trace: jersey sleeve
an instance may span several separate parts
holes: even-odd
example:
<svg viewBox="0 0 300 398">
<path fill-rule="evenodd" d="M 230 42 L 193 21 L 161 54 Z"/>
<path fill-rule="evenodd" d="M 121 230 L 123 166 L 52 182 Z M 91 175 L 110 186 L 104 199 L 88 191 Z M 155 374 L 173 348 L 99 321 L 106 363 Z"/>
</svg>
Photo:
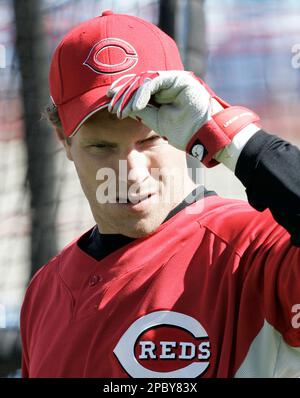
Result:
<svg viewBox="0 0 300 398">
<path fill-rule="evenodd" d="M 264 298 L 266 318 L 271 325 L 280 333 L 287 344 L 292 347 L 300 347 L 300 318 L 297 322 L 297 314 L 295 309 L 300 307 L 300 250 L 295 247 L 291 247 L 289 240 L 281 240 L 275 244 L 274 250 L 265 249 L 267 253 L 264 269 Z M 299 352 L 299 373 L 300 371 L 300 350 Z"/>
<path fill-rule="evenodd" d="M 20 328 L 22 347 L 22 362 L 21 364 L 22 368 L 21 367 L 22 378 L 28 378 L 29 376 L 29 358 L 28 351 L 29 349 L 28 344 L 29 346 L 28 339 L 28 334 L 27 327 L 28 329 L 27 318 L 28 309 L 27 306 L 29 293 L 29 289 L 28 287 L 22 306 L 21 311 L 20 324 Z"/>
<path fill-rule="evenodd" d="M 32 299 L 31 300 L 32 291 L 36 283 L 37 278 L 37 274 L 39 274 L 41 270 L 40 269 L 33 278 L 30 283 L 27 289 L 23 302 L 21 310 L 20 321 L 20 330 L 22 346 L 22 369 L 21 367 L 22 378 L 26 378 L 30 377 L 30 362 L 29 357 L 30 335 L 31 326 L 30 321 L 30 310 Z"/>
<path fill-rule="evenodd" d="M 26 356 L 23 351 L 22 356 L 21 374 L 22 378 L 28 378 L 29 376 L 29 371 L 28 360 L 27 356 Z"/>
<path fill-rule="evenodd" d="M 47 267 L 49 265 L 55 261 L 56 256 L 45 265 L 38 270 L 33 277 L 28 286 L 26 292 L 21 309 L 20 320 L 20 329 L 22 348 L 22 365 L 21 372 L 23 378 L 30 378 L 30 345 L 34 343 L 31 338 L 34 323 L 34 319 L 32 319 L 32 314 L 34 306 L 34 302 L 38 302 L 35 297 L 38 290 L 39 285 L 41 276 Z"/>
<path fill-rule="evenodd" d="M 291 244 L 289 234 L 280 232 L 281 227 L 277 224 L 279 229 L 275 231 L 275 238 L 273 233 L 262 243 L 257 246 L 255 240 L 250 248 L 245 251 L 240 263 L 244 278 L 238 303 L 239 310 L 237 333 L 237 339 L 242 342 L 238 356 L 236 377 L 256 377 L 260 374 L 269 375 L 264 377 L 287 378 L 300 377 L 300 250 Z"/>
<path fill-rule="evenodd" d="M 300 247 L 300 151 L 297 147 L 274 135 L 271 135 L 263 131 L 259 131 L 253 136 L 249 140 L 240 155 L 236 166 L 235 173 L 246 188 L 246 192 L 250 205 L 260 212 L 268 208 L 271 212 L 275 220 L 289 232 L 291 236 L 291 241 L 293 245 Z"/>
</svg>

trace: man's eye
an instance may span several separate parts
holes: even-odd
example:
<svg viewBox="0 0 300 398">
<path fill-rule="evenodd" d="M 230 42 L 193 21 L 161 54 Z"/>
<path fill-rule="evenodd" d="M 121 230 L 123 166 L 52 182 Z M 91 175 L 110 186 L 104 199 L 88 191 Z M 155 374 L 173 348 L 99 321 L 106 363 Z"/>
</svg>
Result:
<svg viewBox="0 0 300 398">
<path fill-rule="evenodd" d="M 112 146 L 104 144 L 94 144 L 90 146 L 92 147 L 91 148 L 106 149 L 113 148 Z"/>
<path fill-rule="evenodd" d="M 153 136 L 143 141 L 143 142 L 147 142 L 145 143 L 150 142 L 151 142 L 162 137 L 158 136 Z"/>
</svg>

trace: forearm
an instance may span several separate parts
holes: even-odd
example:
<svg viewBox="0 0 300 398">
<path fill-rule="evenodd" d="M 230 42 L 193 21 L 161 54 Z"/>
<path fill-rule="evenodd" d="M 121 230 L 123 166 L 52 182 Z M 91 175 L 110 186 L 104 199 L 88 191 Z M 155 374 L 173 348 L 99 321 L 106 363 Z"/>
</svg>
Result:
<svg viewBox="0 0 300 398">
<path fill-rule="evenodd" d="M 149 128 L 168 139 L 170 144 L 179 149 L 183 150 L 203 163 L 206 167 L 213 167 L 221 162 L 231 169 L 246 187 L 249 203 L 256 209 L 260 211 L 269 208 L 277 222 L 283 226 L 292 236 L 293 243 L 300 246 L 300 151 L 289 143 L 261 131 L 259 116 L 249 109 L 239 106 L 232 106 L 220 98 L 200 79 L 190 72 L 186 71 L 151 71 L 136 75 L 132 75 L 126 84 L 116 85 L 109 90 L 108 94 L 112 99 L 107 110 L 121 118 L 125 118 L 129 116 L 144 123 Z M 150 102 L 151 98 L 155 100 L 155 107 Z"/>
<path fill-rule="evenodd" d="M 291 235 L 293 245 L 300 246 L 300 150 L 296 147 L 280 138 L 260 130 L 256 133 L 246 142 L 237 159 L 235 159 L 237 151 L 233 149 L 234 145 L 231 146 L 231 155 L 235 152 L 234 156 L 230 156 L 226 150 L 218 154 L 217 159 L 232 169 L 246 188 L 247 197 L 250 204 L 259 211 L 269 208 L 277 222 L 285 228 Z"/>
</svg>

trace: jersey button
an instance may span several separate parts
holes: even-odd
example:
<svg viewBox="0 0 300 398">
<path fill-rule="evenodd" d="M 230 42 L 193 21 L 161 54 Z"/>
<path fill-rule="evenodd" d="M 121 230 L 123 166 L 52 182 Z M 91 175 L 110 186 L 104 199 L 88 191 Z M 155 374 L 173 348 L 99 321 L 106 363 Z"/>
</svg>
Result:
<svg viewBox="0 0 300 398">
<path fill-rule="evenodd" d="M 89 285 L 90 287 L 94 286 L 103 279 L 102 278 L 102 277 L 98 275 L 94 275 L 90 277 L 89 281 Z"/>
</svg>

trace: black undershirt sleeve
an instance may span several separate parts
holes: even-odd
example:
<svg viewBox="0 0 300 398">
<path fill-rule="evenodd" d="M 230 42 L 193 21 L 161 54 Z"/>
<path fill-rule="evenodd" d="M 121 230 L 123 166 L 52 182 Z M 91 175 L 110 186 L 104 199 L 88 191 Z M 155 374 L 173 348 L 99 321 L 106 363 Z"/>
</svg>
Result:
<svg viewBox="0 0 300 398">
<path fill-rule="evenodd" d="M 248 141 L 241 154 L 236 165 L 235 174 L 246 188 L 246 192 L 250 205 L 260 212 L 269 207 L 275 220 L 287 230 L 291 235 L 292 244 L 300 247 L 300 151 L 297 147 L 274 135 L 272 135 L 260 130 Z"/>
</svg>

